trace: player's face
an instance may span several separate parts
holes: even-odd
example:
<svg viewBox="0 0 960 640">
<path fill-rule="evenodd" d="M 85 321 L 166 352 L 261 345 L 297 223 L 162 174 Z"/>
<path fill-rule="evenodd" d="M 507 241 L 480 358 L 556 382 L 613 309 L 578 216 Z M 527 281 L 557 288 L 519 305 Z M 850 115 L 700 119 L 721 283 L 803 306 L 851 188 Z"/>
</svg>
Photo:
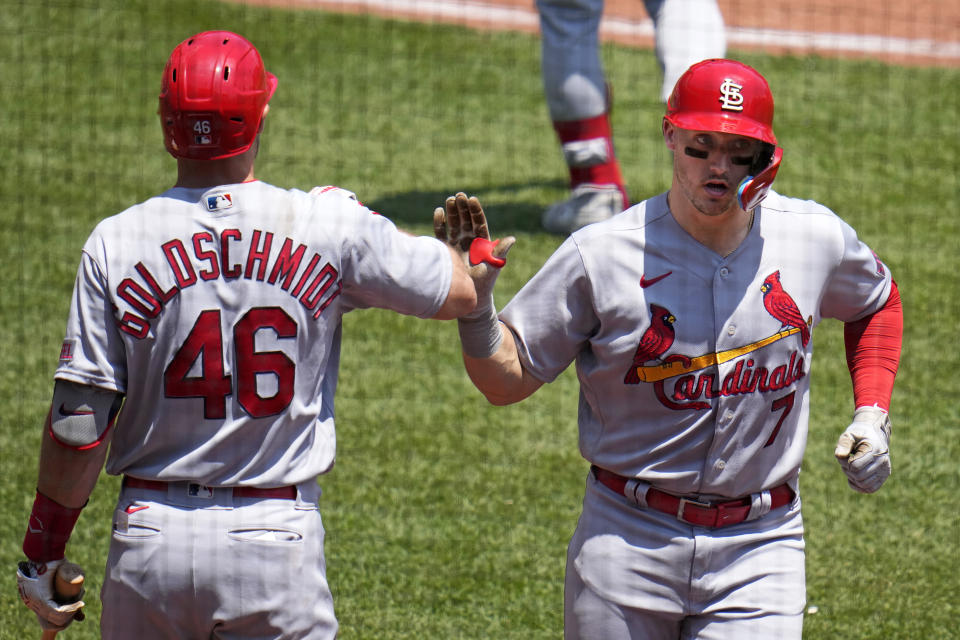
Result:
<svg viewBox="0 0 960 640">
<path fill-rule="evenodd" d="M 674 182 L 683 197 L 699 212 L 708 216 L 717 216 L 740 207 L 736 196 L 739 183 L 748 175 L 751 163 L 761 144 L 758 140 L 738 135 L 712 132 L 694 131 L 679 129 L 667 124 L 664 133 L 668 148 L 674 152 Z"/>
</svg>

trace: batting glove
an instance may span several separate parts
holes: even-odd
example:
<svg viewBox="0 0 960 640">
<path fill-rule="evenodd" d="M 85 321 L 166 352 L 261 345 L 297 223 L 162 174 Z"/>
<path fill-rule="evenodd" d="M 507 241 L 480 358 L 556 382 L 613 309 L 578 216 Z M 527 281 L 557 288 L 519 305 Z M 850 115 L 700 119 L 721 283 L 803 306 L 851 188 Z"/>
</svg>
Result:
<svg viewBox="0 0 960 640">
<path fill-rule="evenodd" d="M 44 630 L 64 630 L 74 619 L 82 620 L 84 616 L 82 609 L 85 604 L 82 600 L 83 589 L 71 603 L 59 603 L 55 598 L 54 581 L 57 570 L 66 560 L 61 559 L 44 563 L 29 561 L 18 562 L 17 581 L 19 594 L 24 604 L 36 614 L 39 623 Z"/>
<path fill-rule="evenodd" d="M 513 235 L 496 241 L 491 241 L 486 219 L 481 205 L 476 197 L 468 197 L 462 192 L 446 199 L 445 206 L 436 208 L 434 212 L 434 231 L 437 238 L 455 250 L 463 259 L 476 290 L 477 304 L 472 312 L 458 319 L 458 326 L 464 353 L 473 357 L 487 357 L 496 352 L 501 340 L 501 335 L 493 298 L 493 288 L 501 268 L 506 264 L 506 257 L 516 240 Z"/>
<path fill-rule="evenodd" d="M 835 455 L 848 478 L 848 484 L 857 491 L 864 493 L 873 493 L 879 489 L 891 473 L 891 463 L 889 449 L 889 441 L 891 434 L 891 425 L 887 412 L 875 406 L 858 408 L 855 412 L 853 421 L 839 438 L 835 451 Z"/>
</svg>

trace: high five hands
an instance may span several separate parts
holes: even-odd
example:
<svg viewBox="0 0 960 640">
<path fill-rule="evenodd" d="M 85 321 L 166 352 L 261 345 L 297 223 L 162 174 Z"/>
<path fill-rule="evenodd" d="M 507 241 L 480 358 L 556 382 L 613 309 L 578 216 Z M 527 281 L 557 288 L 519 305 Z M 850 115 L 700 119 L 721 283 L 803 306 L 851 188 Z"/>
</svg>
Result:
<svg viewBox="0 0 960 640">
<path fill-rule="evenodd" d="M 476 197 L 469 197 L 461 192 L 446 199 L 444 207 L 437 207 L 434 212 L 433 223 L 435 236 L 461 256 L 476 289 L 477 304 L 473 312 L 458 319 L 461 341 L 464 353 L 472 357 L 487 357 L 496 352 L 502 339 L 493 298 L 493 288 L 501 269 L 505 265 L 507 254 L 517 240 L 512 236 L 492 241 L 483 209 Z"/>
<path fill-rule="evenodd" d="M 505 264 L 507 254 L 517 240 L 512 235 L 496 241 L 491 239 L 484 211 L 478 199 L 460 192 L 446 199 L 444 207 L 437 207 L 434 212 L 433 223 L 435 236 L 461 255 L 477 290 L 478 308 L 492 295 L 493 287 L 500 270 Z"/>
</svg>

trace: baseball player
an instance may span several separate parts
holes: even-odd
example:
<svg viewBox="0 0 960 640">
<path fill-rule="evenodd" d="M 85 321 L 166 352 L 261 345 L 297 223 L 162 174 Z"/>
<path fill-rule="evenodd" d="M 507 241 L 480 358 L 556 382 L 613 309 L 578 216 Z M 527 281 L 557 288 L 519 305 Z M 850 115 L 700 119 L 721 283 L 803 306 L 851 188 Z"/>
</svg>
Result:
<svg viewBox="0 0 960 640">
<path fill-rule="evenodd" d="M 868 493 L 878 490 L 890 473 L 888 410 L 900 354 L 902 317 L 899 295 L 890 271 L 843 220 L 821 204 L 782 196 L 769 189 L 783 157 L 773 130 L 773 100 L 767 81 L 753 68 L 732 60 L 716 59 L 694 64 L 678 81 L 666 109 L 661 132 L 673 158 L 672 188 L 611 218 L 574 232 L 496 317 L 492 309 L 493 270 L 477 281 L 478 305 L 487 315 L 460 322 L 465 365 L 472 381 L 494 405 L 522 401 L 575 361 L 580 385 L 579 446 L 589 465 L 581 517 L 569 544 L 565 584 L 565 637 L 570 640 L 800 638 L 805 601 L 804 542 L 798 479 L 807 436 L 813 328 L 826 317 L 842 320 L 855 407 L 851 424 L 840 434 L 835 453 L 852 489 Z"/>
<path fill-rule="evenodd" d="M 237 34 L 215 30 L 194 35 L 175 47 L 163 73 L 159 110 L 166 148 L 178 160 L 176 186 L 99 223 L 83 247 L 49 413 L 44 429 L 36 497 L 22 547 L 27 557 L 18 570 L 19 593 L 46 629 L 63 629 L 84 604 L 58 605 L 50 585 L 65 556 L 65 546 L 105 460 L 107 473 L 123 476 L 102 592 L 104 639 L 201 638 L 334 638 L 338 627 L 326 578 L 317 476 L 331 470 L 335 455 L 334 411 L 343 315 L 354 308 L 378 307 L 424 318 L 449 319 L 473 310 L 477 294 L 459 254 L 435 239 L 407 235 L 342 189 L 284 190 L 254 179 L 254 163 L 264 118 L 277 83 L 252 44 Z"/>
<path fill-rule="evenodd" d="M 537 0 L 541 26 L 541 70 L 548 109 L 569 170 L 571 197 L 545 209 L 542 219 L 543 228 L 553 233 L 566 234 L 587 224 L 608 218 L 629 206 L 629 200 L 614 149 L 610 118 L 611 96 L 602 65 L 599 44 L 599 29 L 604 7 L 604 0 Z M 654 24 L 656 53 L 663 79 L 660 99 L 666 101 L 680 75 L 692 64 L 704 59 L 723 57 L 726 49 L 725 25 L 715 0 L 644 0 L 644 5 Z"/>
</svg>

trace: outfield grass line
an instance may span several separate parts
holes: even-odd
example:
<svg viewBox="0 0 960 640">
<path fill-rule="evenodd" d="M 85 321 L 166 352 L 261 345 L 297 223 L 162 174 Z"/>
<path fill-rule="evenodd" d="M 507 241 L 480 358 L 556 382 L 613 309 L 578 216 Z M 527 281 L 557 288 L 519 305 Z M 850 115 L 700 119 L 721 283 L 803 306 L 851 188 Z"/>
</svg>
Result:
<svg viewBox="0 0 960 640">
<path fill-rule="evenodd" d="M 947 42 L 924 38 L 908 38 L 880 35 L 803 31 L 767 28 L 750 28 L 727 25 L 727 39 L 729 44 L 753 47 L 767 47 L 781 50 L 811 52 L 898 55 L 960 62 L 960 41 Z M 492 27 L 498 25 L 503 29 L 535 30 L 540 26 L 537 12 L 531 8 L 513 7 L 471 0 L 306 0 L 301 4 L 346 9 L 364 9 L 381 14 L 410 16 L 421 20 L 436 20 L 485 24 Z M 611 37 L 653 38 L 654 31 L 651 19 L 633 20 L 616 17 L 604 17 L 601 23 L 601 35 Z"/>
<path fill-rule="evenodd" d="M 915 39 L 875 35 L 863 35 L 825 32 L 821 33 L 770 29 L 741 28 L 731 27 L 728 31 L 728 42 L 744 45 L 778 47 L 792 49 L 837 52 L 842 51 L 863 54 L 880 54 L 924 57 L 960 61 L 960 42 L 943 42 L 925 38 Z"/>
<path fill-rule="evenodd" d="M 412 16 L 424 21 L 441 20 L 488 23 L 492 25 L 501 25 L 506 29 L 539 29 L 539 18 L 537 12 L 529 9 L 518 8 L 489 3 L 459 0 L 304 0 L 301 4 L 340 8 L 366 9 L 379 14 Z"/>
</svg>

